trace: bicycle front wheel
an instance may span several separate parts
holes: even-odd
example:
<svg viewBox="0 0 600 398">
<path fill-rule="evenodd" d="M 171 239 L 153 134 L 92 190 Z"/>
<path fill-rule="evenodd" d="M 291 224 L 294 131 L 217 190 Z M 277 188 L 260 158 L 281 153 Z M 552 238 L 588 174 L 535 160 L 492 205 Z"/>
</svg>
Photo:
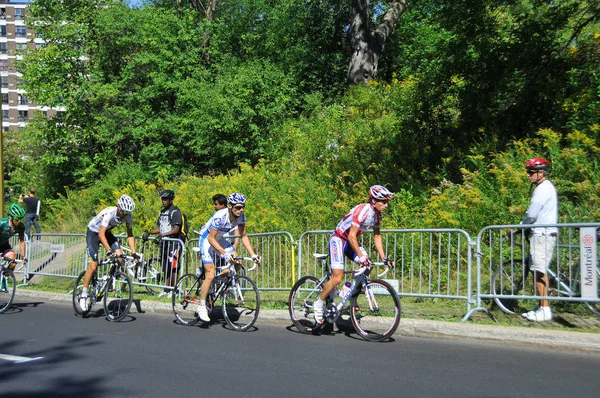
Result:
<svg viewBox="0 0 600 398">
<path fill-rule="evenodd" d="M 351 298 L 350 316 L 355 329 L 360 336 L 369 341 L 381 341 L 391 337 L 396 330 L 400 321 L 401 315 L 401 309 L 400 300 L 394 289 L 386 282 L 382 280 L 370 280 L 366 285 L 361 293 Z"/>
<path fill-rule="evenodd" d="M 202 281 L 193 274 L 186 274 L 180 278 L 175 288 L 172 293 L 172 307 L 178 323 L 182 325 L 186 325 L 190 326 L 196 324 L 199 320 L 195 312 L 200 303 L 200 293 Z"/>
<path fill-rule="evenodd" d="M 6 269 L 2 274 L 0 280 L 0 314 L 5 312 L 6 310 L 10 308 L 14 298 L 16 287 L 16 281 L 13 271 Z"/>
<path fill-rule="evenodd" d="M 258 317 L 260 306 L 260 296 L 256 285 L 249 277 L 236 275 L 235 280 L 223 293 L 222 308 L 224 317 L 229 326 L 236 331 L 246 331 L 254 324 Z"/>
<path fill-rule="evenodd" d="M 321 327 L 315 320 L 313 310 L 313 303 L 320 298 L 323 287 L 319 279 L 313 276 L 304 276 L 295 283 L 291 290 L 289 298 L 289 311 L 291 319 L 297 330 L 303 333 L 311 333 L 316 329 Z"/>
<path fill-rule="evenodd" d="M 129 312 L 133 299 L 133 287 L 130 278 L 125 274 L 121 272 L 116 272 L 107 282 L 104 291 L 104 307 L 106 315 L 106 319 L 112 322 L 117 322 L 122 320 Z"/>
</svg>

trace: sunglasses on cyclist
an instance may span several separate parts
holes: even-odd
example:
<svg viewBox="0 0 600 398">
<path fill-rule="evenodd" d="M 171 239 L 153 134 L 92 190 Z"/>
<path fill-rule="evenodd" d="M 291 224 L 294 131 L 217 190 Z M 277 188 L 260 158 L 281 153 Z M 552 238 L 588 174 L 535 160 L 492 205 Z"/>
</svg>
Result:
<svg viewBox="0 0 600 398">
<path fill-rule="evenodd" d="M 533 175 L 538 173 L 538 171 L 534 170 L 528 170 L 527 173 L 529 175 Z"/>
<path fill-rule="evenodd" d="M 231 207 L 236 210 L 240 210 L 245 208 L 245 205 L 236 205 Z"/>
</svg>

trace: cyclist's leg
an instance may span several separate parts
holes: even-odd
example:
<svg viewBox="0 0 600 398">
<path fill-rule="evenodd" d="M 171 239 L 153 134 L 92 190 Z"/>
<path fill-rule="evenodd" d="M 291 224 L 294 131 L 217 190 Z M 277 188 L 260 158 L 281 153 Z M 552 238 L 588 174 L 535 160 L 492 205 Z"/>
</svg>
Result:
<svg viewBox="0 0 600 398">
<path fill-rule="evenodd" d="M 86 239 L 87 247 L 86 252 L 88 260 L 88 267 L 85 274 L 83 279 L 83 283 L 82 298 L 87 297 L 87 293 L 88 289 L 92 276 L 96 270 L 98 266 L 98 252 L 100 241 L 97 233 L 87 229 Z"/>
<path fill-rule="evenodd" d="M 88 289 L 92 278 L 98 266 L 98 250 L 100 243 L 98 233 L 88 230 L 87 229 L 86 239 L 87 247 L 86 252 L 88 260 L 88 266 L 83 278 L 82 289 L 79 298 L 79 304 L 82 311 L 87 312 L 88 310 Z"/>
<path fill-rule="evenodd" d="M 348 242 L 336 236 L 332 235 L 329 241 L 330 264 L 332 272 L 331 278 L 323 285 L 323 289 L 318 300 L 314 301 L 313 308 L 315 319 L 319 324 L 323 324 L 323 309 L 324 303 L 331 292 L 338 284 L 342 282 L 344 275 L 344 251 L 348 245 Z"/>
<path fill-rule="evenodd" d="M 16 265 L 16 254 L 13 249 L 9 246 L 6 246 L 2 252 L 2 256 L 5 260 L 7 265 L 6 266 L 7 269 L 12 271 L 15 269 Z"/>
<path fill-rule="evenodd" d="M 332 235 L 329 241 L 330 264 L 332 271 L 332 278 L 324 284 L 319 300 L 324 301 L 333 289 L 343 280 L 344 272 L 344 252 L 349 245 L 348 242 L 336 236 Z"/>
<path fill-rule="evenodd" d="M 210 286 L 212 283 L 215 276 L 215 266 L 213 256 L 216 254 L 208 242 L 208 240 L 201 240 L 200 244 L 201 252 L 201 258 L 204 269 L 204 273 L 205 279 L 203 280 L 200 292 L 200 304 L 196 312 L 198 317 L 205 322 L 209 322 L 210 320 L 206 303 Z"/>
</svg>

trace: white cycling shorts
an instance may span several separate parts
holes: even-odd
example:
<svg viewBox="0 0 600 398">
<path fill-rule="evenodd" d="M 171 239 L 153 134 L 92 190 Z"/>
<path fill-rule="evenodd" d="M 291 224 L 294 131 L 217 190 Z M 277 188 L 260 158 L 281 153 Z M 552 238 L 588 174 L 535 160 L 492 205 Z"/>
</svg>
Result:
<svg viewBox="0 0 600 398">
<path fill-rule="evenodd" d="M 329 241 L 329 251 L 330 255 L 331 269 L 344 269 L 344 262 L 346 256 L 353 261 L 357 262 L 360 256 L 355 253 L 348 241 L 345 240 L 333 233 Z M 360 249 L 362 253 L 361 255 L 367 255 L 366 251 L 361 245 Z"/>
</svg>

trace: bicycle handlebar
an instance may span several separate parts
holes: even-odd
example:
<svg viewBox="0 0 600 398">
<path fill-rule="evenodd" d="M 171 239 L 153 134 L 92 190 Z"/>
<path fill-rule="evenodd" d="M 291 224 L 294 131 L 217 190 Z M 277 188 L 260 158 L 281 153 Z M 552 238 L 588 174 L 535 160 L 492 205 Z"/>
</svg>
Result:
<svg viewBox="0 0 600 398">
<path fill-rule="evenodd" d="M 257 268 L 258 265 L 259 264 L 253 261 L 255 260 L 250 257 L 243 257 L 239 256 L 241 257 L 233 257 L 231 261 L 232 263 L 239 262 L 241 265 L 241 261 L 250 261 L 254 262 L 254 263 L 253 267 L 246 269 L 247 272 L 252 271 Z"/>
<path fill-rule="evenodd" d="M 383 266 L 387 268 L 380 274 L 377 274 L 377 277 L 382 277 L 386 275 L 389 271 L 391 267 L 387 267 L 385 263 L 381 262 L 373 262 L 369 265 L 374 266 Z M 357 277 L 361 275 L 369 269 L 371 267 L 364 266 L 359 269 L 354 271 L 352 271 L 354 277 Z"/>
</svg>

